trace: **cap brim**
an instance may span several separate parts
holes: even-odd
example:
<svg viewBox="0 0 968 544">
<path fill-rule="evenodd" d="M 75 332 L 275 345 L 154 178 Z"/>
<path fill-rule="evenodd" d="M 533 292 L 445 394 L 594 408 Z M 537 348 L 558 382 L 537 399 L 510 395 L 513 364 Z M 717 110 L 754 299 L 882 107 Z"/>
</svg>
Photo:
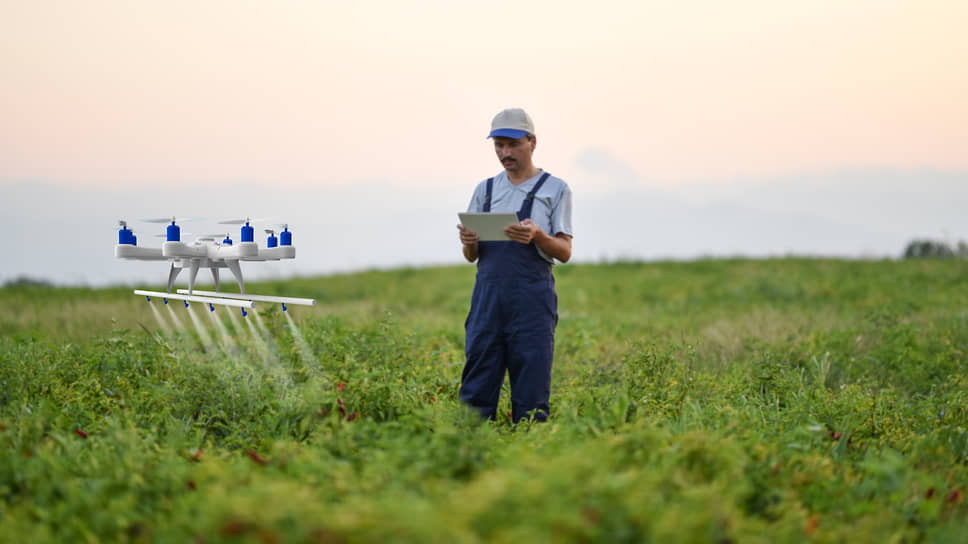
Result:
<svg viewBox="0 0 968 544">
<path fill-rule="evenodd" d="M 528 134 L 527 131 L 514 129 L 494 129 L 488 136 L 488 138 L 499 137 L 505 137 L 515 139 L 519 139 L 524 137 Z"/>
</svg>

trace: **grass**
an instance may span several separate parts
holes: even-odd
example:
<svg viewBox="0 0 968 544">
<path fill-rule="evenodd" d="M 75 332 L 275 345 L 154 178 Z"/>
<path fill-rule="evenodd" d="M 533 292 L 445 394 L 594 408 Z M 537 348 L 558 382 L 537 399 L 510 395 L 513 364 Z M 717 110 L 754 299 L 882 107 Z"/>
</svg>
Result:
<svg viewBox="0 0 968 544">
<path fill-rule="evenodd" d="M 491 541 L 824 542 L 953 542 L 968 534 L 964 494 L 968 488 L 968 293 L 962 261 L 860 261 L 778 259 L 569 265 L 556 268 L 560 310 L 550 423 L 512 427 L 506 418 L 486 424 L 466 412 L 455 399 L 463 360 L 463 327 L 475 271 L 470 266 L 373 272 L 252 285 L 251 292 L 317 298 L 316 308 L 291 308 L 292 323 L 277 309 L 261 309 L 262 328 L 218 310 L 218 325 L 197 307 L 198 330 L 182 306 L 183 333 L 162 333 L 146 302 L 127 291 L 20 287 L 0 290 L 0 428 L 0 533 L 17 541 L 247 542 Z"/>
</svg>

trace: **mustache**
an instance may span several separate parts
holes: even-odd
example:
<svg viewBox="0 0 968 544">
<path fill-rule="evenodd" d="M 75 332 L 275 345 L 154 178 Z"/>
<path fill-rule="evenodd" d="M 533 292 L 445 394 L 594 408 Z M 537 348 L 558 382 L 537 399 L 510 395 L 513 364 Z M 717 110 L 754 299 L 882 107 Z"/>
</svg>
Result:
<svg viewBox="0 0 968 544">
<path fill-rule="evenodd" d="M 516 159 L 510 158 L 506 158 L 501 160 L 502 164 L 505 163 L 512 162 L 516 162 Z"/>
</svg>

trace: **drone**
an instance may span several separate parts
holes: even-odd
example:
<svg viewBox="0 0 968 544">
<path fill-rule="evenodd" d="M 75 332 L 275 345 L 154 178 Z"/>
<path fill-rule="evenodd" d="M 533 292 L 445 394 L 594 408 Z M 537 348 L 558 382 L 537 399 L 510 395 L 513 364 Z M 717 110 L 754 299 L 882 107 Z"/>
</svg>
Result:
<svg viewBox="0 0 968 544">
<path fill-rule="evenodd" d="M 295 248 L 292 244 L 292 234 L 287 224 L 278 225 L 283 229 L 276 238 L 275 229 L 264 229 L 267 236 L 265 247 L 260 247 L 254 240 L 255 229 L 249 222 L 261 222 L 250 218 L 222 221 L 218 223 L 241 225 L 240 242 L 236 244 L 227 233 L 203 235 L 188 243 L 181 241 L 182 232 L 177 222 L 188 220 L 184 218 L 167 217 L 140 220 L 147 223 L 168 223 L 165 234 L 156 235 L 167 239 L 160 248 L 139 246 L 135 234 L 124 220 L 119 221 L 118 242 L 115 248 L 115 256 L 119 259 L 149 261 L 168 261 L 170 265 L 166 292 L 135 290 L 134 294 L 146 297 L 150 304 L 151 297 L 162 298 L 167 305 L 169 299 L 183 301 L 187 309 L 189 302 L 207 303 L 213 312 L 216 305 L 241 308 L 243 316 L 247 315 L 246 310 L 254 308 L 256 302 L 281 303 L 283 311 L 287 311 L 287 304 L 314 306 L 317 302 L 313 299 L 246 294 L 241 266 L 241 261 L 273 261 L 295 258 Z M 197 274 L 200 268 L 209 268 L 215 283 L 215 292 L 194 290 Z M 218 271 L 227 267 L 237 282 L 240 293 L 224 293 L 220 291 L 220 276 Z M 175 280 L 183 269 L 189 269 L 188 289 L 179 289 L 172 293 Z"/>
</svg>

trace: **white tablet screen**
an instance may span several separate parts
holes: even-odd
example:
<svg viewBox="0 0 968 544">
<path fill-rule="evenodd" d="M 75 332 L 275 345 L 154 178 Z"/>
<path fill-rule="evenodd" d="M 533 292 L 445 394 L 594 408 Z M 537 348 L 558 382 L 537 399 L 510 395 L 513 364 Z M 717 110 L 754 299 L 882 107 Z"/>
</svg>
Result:
<svg viewBox="0 0 968 544">
<path fill-rule="evenodd" d="M 519 223 L 516 213 L 510 212 L 504 212 L 500 213 L 459 213 L 458 215 L 463 226 L 476 233 L 481 241 L 506 241 L 510 240 L 503 232 L 505 228 L 511 225 Z"/>
</svg>

